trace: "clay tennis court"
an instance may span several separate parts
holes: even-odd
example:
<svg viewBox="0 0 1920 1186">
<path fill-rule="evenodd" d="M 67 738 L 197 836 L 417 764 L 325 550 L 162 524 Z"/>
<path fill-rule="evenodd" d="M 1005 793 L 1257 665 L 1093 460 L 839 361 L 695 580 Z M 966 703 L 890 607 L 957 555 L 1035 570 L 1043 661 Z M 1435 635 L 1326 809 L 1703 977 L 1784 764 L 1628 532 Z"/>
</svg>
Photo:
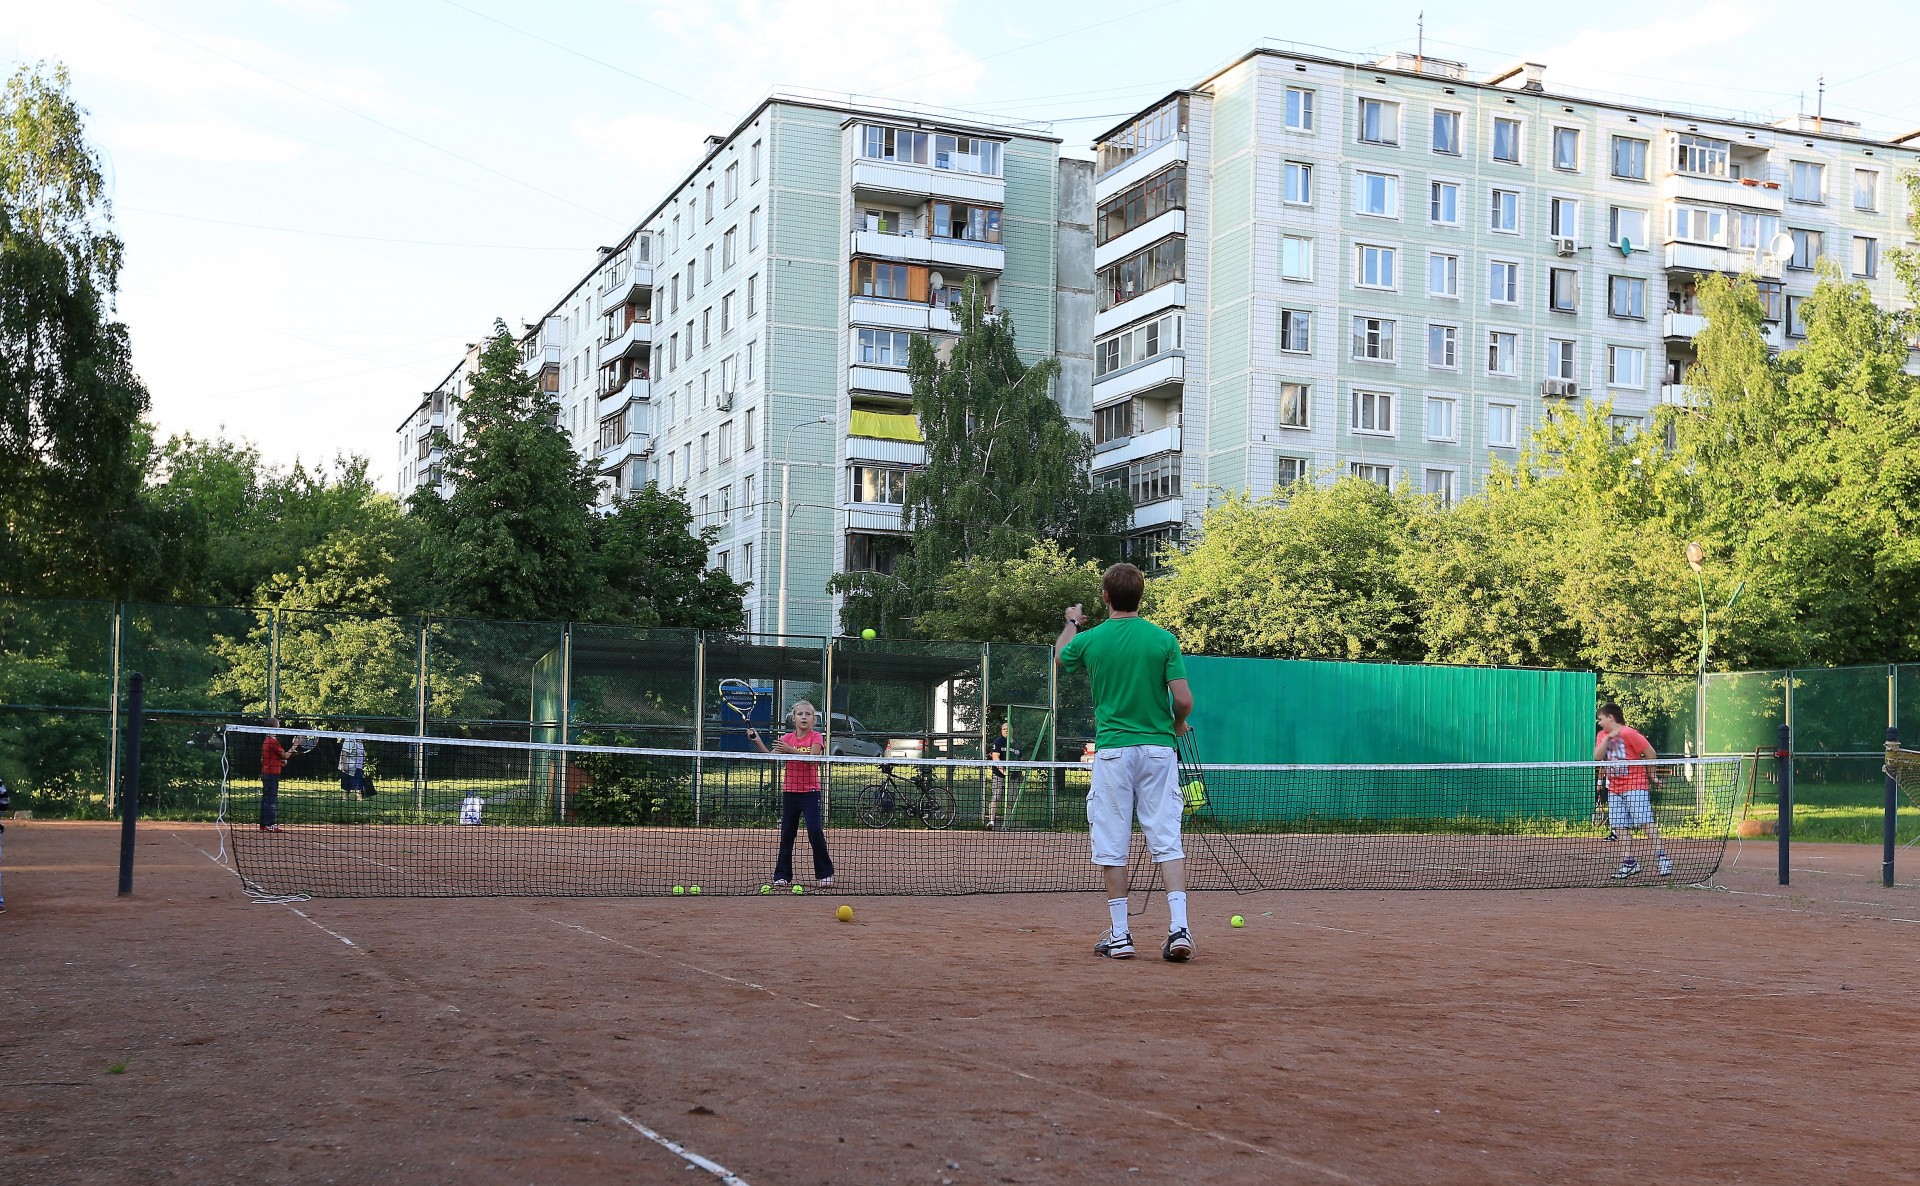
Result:
<svg viewBox="0 0 1920 1186">
<path fill-rule="evenodd" d="M 1863 1181 L 1913 1176 L 1913 1034 L 1920 1030 L 1920 887 L 1879 888 L 1875 849 L 1796 845 L 1793 888 L 1776 887 L 1771 844 L 1731 852 L 1714 890 L 1195 894 L 1196 961 L 1104 963 L 1089 953 L 1105 916 L 1095 894 L 857 899 L 854 925 L 834 922 L 831 896 L 584 899 L 326 900 L 263 906 L 243 897 L 209 826 L 152 824 L 141 832 L 137 896 L 114 897 L 115 828 L 25 821 L 5 833 L 6 915 L 0 917 L 0 1182 L 687 1183 L 717 1180 L 690 1156 L 748 1183 Z"/>
</svg>

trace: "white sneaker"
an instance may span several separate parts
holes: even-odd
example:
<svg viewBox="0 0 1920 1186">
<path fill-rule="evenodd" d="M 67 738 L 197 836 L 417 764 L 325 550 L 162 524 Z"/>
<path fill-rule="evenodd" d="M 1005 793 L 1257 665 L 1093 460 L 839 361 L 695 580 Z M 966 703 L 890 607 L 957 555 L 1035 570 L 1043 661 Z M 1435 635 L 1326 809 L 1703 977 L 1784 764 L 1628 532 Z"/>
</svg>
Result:
<svg viewBox="0 0 1920 1186">
<path fill-rule="evenodd" d="M 1109 930 L 1095 946 L 1095 953 L 1105 958 L 1118 959 L 1132 959 L 1136 953 L 1129 933 L 1115 933 Z"/>
<path fill-rule="evenodd" d="M 1658 853 L 1657 858 L 1657 863 L 1659 874 L 1664 877 L 1673 875 L 1673 864 L 1671 859 L 1666 853 Z"/>
<path fill-rule="evenodd" d="M 1611 877 L 1621 880 L 1632 878 L 1640 873 L 1641 868 L 1633 858 L 1627 858 Z"/>
<path fill-rule="evenodd" d="M 1190 959 L 1193 953 L 1193 943 L 1187 929 L 1181 928 L 1170 933 L 1163 947 L 1163 959 L 1172 962 L 1185 962 Z"/>
</svg>

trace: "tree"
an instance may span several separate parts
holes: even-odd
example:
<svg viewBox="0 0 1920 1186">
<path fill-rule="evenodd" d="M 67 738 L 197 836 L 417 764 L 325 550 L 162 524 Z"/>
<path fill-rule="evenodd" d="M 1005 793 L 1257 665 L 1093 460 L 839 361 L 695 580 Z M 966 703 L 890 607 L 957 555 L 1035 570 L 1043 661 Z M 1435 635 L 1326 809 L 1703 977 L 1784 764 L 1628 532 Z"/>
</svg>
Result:
<svg viewBox="0 0 1920 1186">
<path fill-rule="evenodd" d="M 110 216 L 99 158 L 85 139 L 82 109 L 70 100 L 65 69 L 42 66 L 17 70 L 0 93 L 0 471 L 0 586 L 19 593 L 96 595 L 121 590 L 153 559 L 153 542 L 138 500 L 148 394 L 133 371 L 126 329 L 108 315 L 121 260 L 121 244 L 106 227 Z"/>
<path fill-rule="evenodd" d="M 530 620 L 568 620 L 582 616 L 594 599 L 593 510 L 597 482 L 557 425 L 558 405 L 523 369 L 518 350 L 504 323 L 497 321 L 458 409 L 465 432 L 462 440 L 448 449 L 447 471 L 454 491 L 444 498 L 433 485 L 420 488 L 409 504 L 422 521 L 438 611 L 479 617 Z"/>
<path fill-rule="evenodd" d="M 685 500 L 651 486 L 644 486 L 619 500 L 613 512 L 595 523 L 595 597 L 586 614 L 593 620 L 709 630 L 737 630 L 744 625 L 743 597 L 748 587 L 708 564 L 709 549 L 721 532 L 716 525 L 694 532 L 690 510 Z"/>
<path fill-rule="evenodd" d="M 1102 569 L 1095 561 L 1071 558 L 1055 540 L 1032 545 L 1024 555 L 1011 560 L 978 557 L 953 564 L 915 623 L 915 632 L 925 638 L 1003 643 L 1051 644 L 1060 632 L 1064 607 L 1081 603 L 1093 619 L 1103 613 L 1100 596 Z"/>
</svg>

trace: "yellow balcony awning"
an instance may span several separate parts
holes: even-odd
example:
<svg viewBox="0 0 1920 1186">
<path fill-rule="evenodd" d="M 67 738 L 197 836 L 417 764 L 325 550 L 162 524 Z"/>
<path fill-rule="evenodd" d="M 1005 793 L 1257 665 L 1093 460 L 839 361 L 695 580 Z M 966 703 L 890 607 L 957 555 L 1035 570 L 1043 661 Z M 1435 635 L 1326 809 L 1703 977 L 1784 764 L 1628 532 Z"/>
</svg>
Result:
<svg viewBox="0 0 1920 1186">
<path fill-rule="evenodd" d="M 859 410 L 852 410 L 849 432 L 852 436 L 917 443 L 922 443 L 924 439 L 918 427 L 916 419 L 911 413 L 888 413 Z"/>
</svg>

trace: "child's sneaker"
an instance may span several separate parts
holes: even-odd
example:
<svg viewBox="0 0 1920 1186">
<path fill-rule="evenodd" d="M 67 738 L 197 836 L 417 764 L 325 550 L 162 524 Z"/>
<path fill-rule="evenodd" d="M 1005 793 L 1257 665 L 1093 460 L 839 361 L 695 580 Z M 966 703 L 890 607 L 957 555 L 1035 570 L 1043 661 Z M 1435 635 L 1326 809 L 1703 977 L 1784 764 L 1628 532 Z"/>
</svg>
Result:
<svg viewBox="0 0 1920 1186">
<path fill-rule="evenodd" d="M 1096 954 L 1106 958 L 1117 959 L 1134 959 L 1135 950 L 1129 933 L 1115 933 L 1109 930 L 1095 948 Z"/>
<path fill-rule="evenodd" d="M 1664 877 L 1671 876 L 1673 871 L 1673 863 L 1669 856 L 1663 852 L 1656 854 L 1659 874 Z"/>
<path fill-rule="evenodd" d="M 1640 866 L 1634 858 L 1630 857 L 1623 861 L 1618 870 L 1611 876 L 1615 879 L 1623 880 L 1636 876 L 1641 871 Z"/>
</svg>

